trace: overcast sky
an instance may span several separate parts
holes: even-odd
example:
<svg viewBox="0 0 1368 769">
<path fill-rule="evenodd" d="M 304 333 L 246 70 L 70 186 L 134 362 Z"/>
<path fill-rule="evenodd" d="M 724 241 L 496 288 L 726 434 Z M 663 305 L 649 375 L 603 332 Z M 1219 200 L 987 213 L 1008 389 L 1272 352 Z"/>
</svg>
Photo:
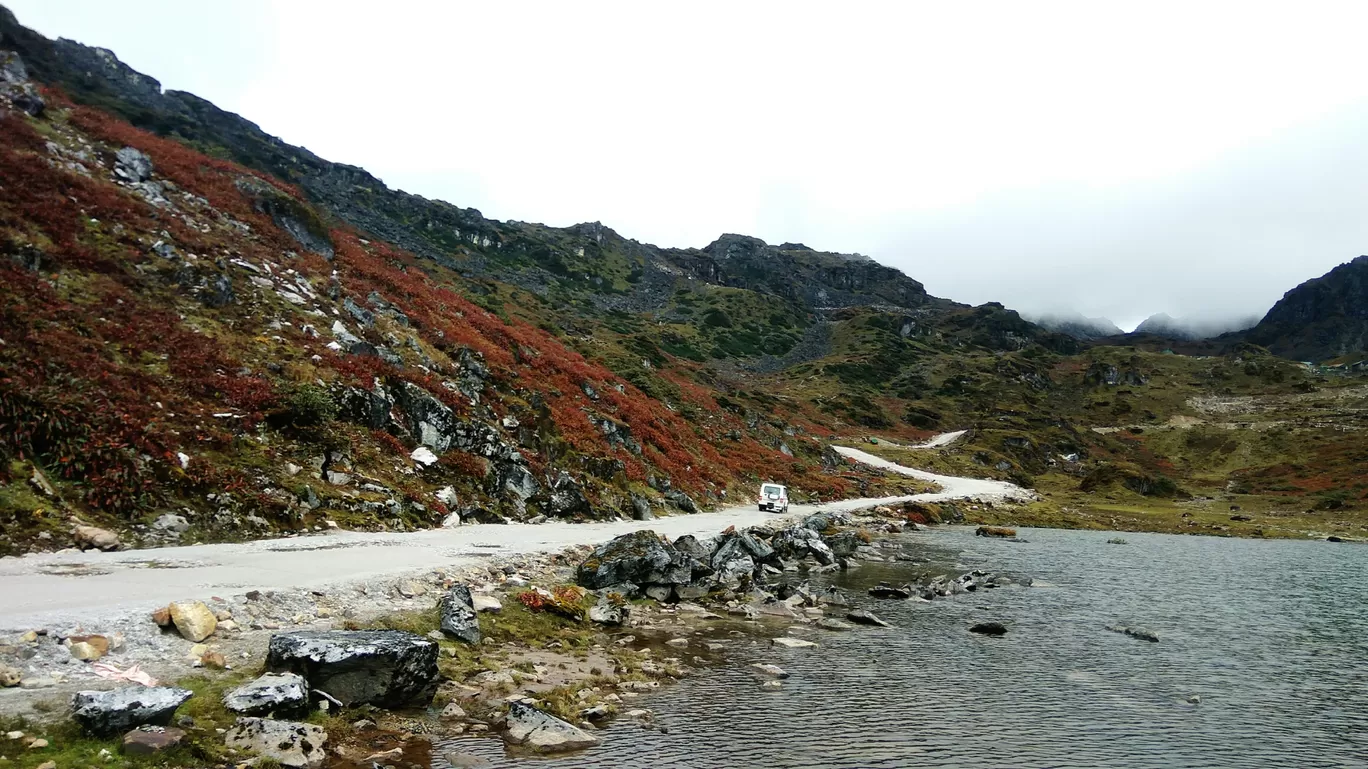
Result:
<svg viewBox="0 0 1368 769">
<path fill-rule="evenodd" d="M 631 238 L 668 246 L 703 246 L 725 231 L 873 256 L 924 282 L 932 293 L 972 304 L 995 300 L 1025 312 L 1067 309 L 1109 317 L 1126 329 L 1153 313 L 1198 317 L 1261 313 L 1292 286 L 1368 250 L 1368 81 L 1362 61 L 1368 5 L 1316 3 L 707 3 L 568 3 L 251 0 L 217 3 L 153 0 L 1 0 L 30 28 L 104 47 L 169 88 L 193 92 L 325 157 L 365 167 L 393 187 L 479 209 L 488 216 L 561 225 L 599 220 Z"/>
</svg>

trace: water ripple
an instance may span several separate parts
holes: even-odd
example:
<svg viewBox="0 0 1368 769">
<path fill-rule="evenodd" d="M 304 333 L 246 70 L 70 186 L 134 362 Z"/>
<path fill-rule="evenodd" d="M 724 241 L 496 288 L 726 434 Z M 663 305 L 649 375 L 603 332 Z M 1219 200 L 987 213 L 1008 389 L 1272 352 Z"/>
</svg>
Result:
<svg viewBox="0 0 1368 769">
<path fill-rule="evenodd" d="M 620 722 L 608 728 L 604 746 L 575 756 L 535 761 L 544 767 L 861 767 L 1004 767 L 1238 768 L 1243 767 L 1368 768 L 1368 549 L 1311 542 L 1272 542 L 1128 534 L 1129 545 L 1107 545 L 1107 533 L 1040 530 L 1023 533 L 1029 544 L 977 540 L 958 529 L 906 536 L 908 550 L 924 561 L 1026 573 L 1054 587 L 987 590 L 931 604 L 880 602 L 863 597 L 864 588 L 880 579 L 905 580 L 926 567 L 875 563 L 834 579 L 896 627 L 820 634 L 821 649 L 776 650 L 748 639 L 731 639 L 728 662 L 639 702 L 656 710 L 669 735 Z M 792 674 L 781 692 L 763 692 L 746 666 L 757 661 L 778 663 Z M 490 740 L 461 739 L 448 746 L 485 756 L 497 766 L 523 765 Z M 1140 625 L 1158 631 L 1162 641 L 1148 644 L 1104 629 L 1108 624 Z M 967 625 L 989 619 L 1007 622 L 1012 630 L 1002 639 L 968 635 Z"/>
</svg>

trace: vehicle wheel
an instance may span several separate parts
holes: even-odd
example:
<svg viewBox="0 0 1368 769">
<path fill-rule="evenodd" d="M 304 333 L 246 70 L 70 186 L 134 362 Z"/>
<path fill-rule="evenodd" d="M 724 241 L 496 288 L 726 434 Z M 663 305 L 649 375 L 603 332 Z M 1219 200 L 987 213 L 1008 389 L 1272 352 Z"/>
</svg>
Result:
<svg viewBox="0 0 1368 769">
<path fill-rule="evenodd" d="M 765 506 L 761 505 L 757 507 L 759 511 L 763 512 L 766 510 Z"/>
</svg>

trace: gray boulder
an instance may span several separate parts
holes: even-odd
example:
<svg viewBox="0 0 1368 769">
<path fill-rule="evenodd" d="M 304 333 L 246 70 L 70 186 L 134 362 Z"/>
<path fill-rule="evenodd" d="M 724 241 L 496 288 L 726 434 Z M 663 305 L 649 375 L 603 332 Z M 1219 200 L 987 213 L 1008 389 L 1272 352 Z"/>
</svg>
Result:
<svg viewBox="0 0 1368 769">
<path fill-rule="evenodd" d="M 628 617 L 629 609 L 626 604 L 620 604 L 609 601 L 606 597 L 601 599 L 589 609 L 587 615 L 589 620 L 596 623 L 609 626 L 621 626 Z"/>
<path fill-rule="evenodd" d="M 72 718 L 89 734 L 99 737 L 115 736 L 141 725 L 168 726 L 176 710 L 194 694 L 190 690 L 166 687 L 131 686 L 105 691 L 81 691 L 74 694 L 72 700 Z"/>
<path fill-rule="evenodd" d="M 132 183 L 137 183 L 145 181 L 151 178 L 153 169 L 152 161 L 146 154 L 133 147 L 125 147 L 116 152 L 115 163 L 115 174 L 125 181 Z"/>
<path fill-rule="evenodd" d="M 884 627 L 889 627 L 890 624 L 868 611 L 861 609 L 857 609 L 850 612 L 846 615 L 847 619 L 857 624 Z"/>
<path fill-rule="evenodd" d="M 446 636 L 471 644 L 478 644 L 482 638 L 470 589 L 465 585 L 459 584 L 452 586 L 446 595 L 440 600 L 440 628 Z"/>
<path fill-rule="evenodd" d="M 311 724 L 248 717 L 239 719 L 225 735 L 225 743 L 227 747 L 250 751 L 285 766 L 300 769 L 310 769 L 321 766 L 327 757 L 324 747 L 328 739 L 328 733 L 321 727 Z"/>
<path fill-rule="evenodd" d="M 598 547 L 577 569 L 577 582 L 588 589 L 598 589 L 626 582 L 641 585 L 664 585 L 687 584 L 693 579 L 690 559 L 672 546 L 661 541 L 654 531 L 644 530 L 620 536 Z"/>
<path fill-rule="evenodd" d="M 19 55 L 11 51 L 0 51 L 0 95 L 8 98 L 15 107 L 34 117 L 40 116 L 45 109 L 45 102 L 40 96 L 37 89 L 30 80 L 25 66 Z"/>
<path fill-rule="evenodd" d="M 600 738 L 541 710 L 519 702 L 512 702 L 510 706 L 504 736 L 505 742 L 538 752 L 548 753 L 581 749 L 595 746 L 603 742 Z"/>
<path fill-rule="evenodd" d="M 823 512 L 813 514 L 804 519 L 801 525 L 819 533 L 824 532 L 831 528 L 850 525 L 853 521 L 852 517 L 846 512 Z"/>
<path fill-rule="evenodd" d="M 645 521 L 654 519 L 654 515 L 649 500 L 639 495 L 634 494 L 630 497 L 633 508 L 633 519 Z"/>
<path fill-rule="evenodd" d="M 370 704 L 390 708 L 428 704 L 435 693 L 439 677 L 437 664 L 438 646 L 435 642 L 407 632 L 388 630 L 363 631 L 303 631 L 274 635 L 269 642 L 266 666 L 271 672 L 293 672 L 303 676 L 311 688 L 325 692 L 344 705 Z"/>
<path fill-rule="evenodd" d="M 822 538 L 820 534 L 812 529 L 804 526 L 792 526 L 778 531 L 771 540 L 771 547 L 784 559 L 798 560 L 810 555 L 821 565 L 828 565 L 835 562 L 835 554 Z"/>
<path fill-rule="evenodd" d="M 865 543 L 859 537 L 858 532 L 847 530 L 823 539 L 837 558 L 850 558 L 857 552 L 859 547 Z"/>
<path fill-rule="evenodd" d="M 293 673 L 276 674 L 266 673 L 255 680 L 238 687 L 224 696 L 223 703 L 228 710 L 248 716 L 277 715 L 299 715 L 307 711 L 309 705 L 307 683 L 301 676 Z"/>
<path fill-rule="evenodd" d="M 663 496 L 668 500 L 674 503 L 682 511 L 686 513 L 695 513 L 699 512 L 699 508 L 695 500 L 685 493 L 675 490 L 664 491 Z"/>
</svg>

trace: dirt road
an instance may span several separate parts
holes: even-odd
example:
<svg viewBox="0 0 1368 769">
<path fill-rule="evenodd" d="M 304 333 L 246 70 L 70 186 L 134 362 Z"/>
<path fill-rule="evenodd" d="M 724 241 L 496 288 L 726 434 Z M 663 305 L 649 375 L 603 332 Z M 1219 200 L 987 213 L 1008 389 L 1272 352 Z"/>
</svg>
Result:
<svg viewBox="0 0 1368 769">
<path fill-rule="evenodd" d="M 0 632 L 52 626 L 97 625 L 103 620 L 144 612 L 175 600 L 240 595 L 252 590 L 315 589 L 401 575 L 426 569 L 470 565 L 492 556 L 556 551 L 572 545 L 599 543 L 633 530 L 650 529 L 673 538 L 684 534 L 713 535 L 729 526 L 744 527 L 804 516 L 819 511 L 845 511 L 907 500 L 935 501 L 971 497 L 993 500 L 1028 497 L 1030 493 L 1002 482 L 942 476 L 902 467 L 852 448 L 837 448 L 844 455 L 856 461 L 940 484 L 942 491 L 908 497 L 847 500 L 820 505 L 794 505 L 787 517 L 761 512 L 749 504 L 707 513 L 671 516 L 650 521 L 617 521 L 579 524 L 554 522 L 537 525 L 473 525 L 409 533 L 334 532 L 310 536 L 232 544 L 195 545 L 149 550 L 47 554 L 0 559 Z"/>
</svg>

